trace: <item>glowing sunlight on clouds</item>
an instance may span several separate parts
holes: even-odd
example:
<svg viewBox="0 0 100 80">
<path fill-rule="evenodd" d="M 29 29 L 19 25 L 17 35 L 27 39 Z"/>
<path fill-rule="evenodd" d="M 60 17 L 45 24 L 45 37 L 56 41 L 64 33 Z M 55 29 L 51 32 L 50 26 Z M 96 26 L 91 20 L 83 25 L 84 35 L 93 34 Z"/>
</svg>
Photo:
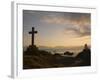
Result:
<svg viewBox="0 0 100 80">
<path fill-rule="evenodd" d="M 38 34 L 35 35 L 35 44 L 39 46 L 39 45 L 46 46 L 53 46 L 51 47 L 56 46 L 80 46 L 86 43 L 90 45 L 91 40 L 90 35 L 91 37 L 91 14 L 87 13 L 77 13 L 57 12 L 53 12 L 37 11 L 29 11 L 25 10 L 24 12 L 23 21 L 24 21 L 24 33 L 27 34 L 27 36 L 24 35 L 24 45 L 29 45 L 31 37 L 30 39 L 30 36 L 28 36 L 28 31 L 30 31 L 33 26 L 36 28 L 34 29 L 38 31 Z M 25 26 L 29 26 L 27 27 L 25 27 Z M 28 37 L 29 39 L 27 39 Z"/>
</svg>

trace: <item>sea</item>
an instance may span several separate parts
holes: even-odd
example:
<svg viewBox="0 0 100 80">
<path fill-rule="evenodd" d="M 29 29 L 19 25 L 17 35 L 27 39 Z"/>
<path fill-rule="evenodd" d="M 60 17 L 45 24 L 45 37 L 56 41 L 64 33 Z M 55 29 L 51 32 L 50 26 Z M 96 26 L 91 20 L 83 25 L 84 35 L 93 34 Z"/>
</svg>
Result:
<svg viewBox="0 0 100 80">
<path fill-rule="evenodd" d="M 44 50 L 53 54 L 57 53 L 63 55 L 64 55 L 65 51 L 66 53 L 67 51 L 73 53 L 71 52 L 75 53 L 71 56 L 73 57 L 77 56 L 79 52 L 80 52 L 84 49 L 83 48 L 82 46 L 74 47 L 51 47 L 53 48 L 49 47 L 39 46 L 39 48 L 38 46 L 39 50 Z M 27 48 L 28 47 L 24 47 L 23 51 L 24 49 L 24 52 Z"/>
<path fill-rule="evenodd" d="M 64 53 L 68 51 L 68 52 L 75 53 L 71 56 L 73 57 L 79 55 L 77 54 L 83 50 L 83 47 L 81 46 L 79 47 L 59 47 L 49 48 L 45 48 L 39 47 L 39 50 L 44 50 L 52 53 L 53 54 L 57 53 L 63 55 L 64 55 Z"/>
</svg>

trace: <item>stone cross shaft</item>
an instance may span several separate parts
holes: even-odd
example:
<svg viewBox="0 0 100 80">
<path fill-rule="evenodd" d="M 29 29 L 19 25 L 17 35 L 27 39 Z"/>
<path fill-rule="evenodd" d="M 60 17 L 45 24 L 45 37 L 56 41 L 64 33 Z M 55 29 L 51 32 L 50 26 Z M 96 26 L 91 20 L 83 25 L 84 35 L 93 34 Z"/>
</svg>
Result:
<svg viewBox="0 0 100 80">
<path fill-rule="evenodd" d="M 34 44 L 34 34 L 36 34 L 38 32 L 34 30 L 34 27 L 32 27 L 32 31 L 31 31 L 28 33 L 32 35 L 31 42 L 33 47 Z"/>
</svg>

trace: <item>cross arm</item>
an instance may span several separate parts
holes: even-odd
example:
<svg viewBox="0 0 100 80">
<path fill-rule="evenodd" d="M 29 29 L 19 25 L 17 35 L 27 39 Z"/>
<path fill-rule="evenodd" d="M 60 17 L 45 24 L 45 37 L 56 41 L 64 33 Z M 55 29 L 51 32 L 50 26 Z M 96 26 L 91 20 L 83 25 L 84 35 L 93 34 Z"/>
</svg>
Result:
<svg viewBox="0 0 100 80">
<path fill-rule="evenodd" d="M 32 32 L 29 32 L 29 34 L 32 34 Z"/>
<path fill-rule="evenodd" d="M 38 33 L 38 31 L 34 31 L 34 33 Z"/>
</svg>

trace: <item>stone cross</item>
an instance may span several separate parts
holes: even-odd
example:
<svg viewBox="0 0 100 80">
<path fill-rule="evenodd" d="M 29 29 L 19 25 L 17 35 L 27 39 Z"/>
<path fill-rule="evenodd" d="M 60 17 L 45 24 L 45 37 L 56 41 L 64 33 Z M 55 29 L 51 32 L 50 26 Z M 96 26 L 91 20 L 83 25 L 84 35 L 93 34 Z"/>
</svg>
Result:
<svg viewBox="0 0 100 80">
<path fill-rule="evenodd" d="M 36 34 L 38 32 L 34 30 L 34 27 L 32 27 L 32 31 L 29 32 L 29 34 L 32 34 L 32 40 L 31 41 L 33 47 L 34 44 L 34 34 Z"/>
</svg>

